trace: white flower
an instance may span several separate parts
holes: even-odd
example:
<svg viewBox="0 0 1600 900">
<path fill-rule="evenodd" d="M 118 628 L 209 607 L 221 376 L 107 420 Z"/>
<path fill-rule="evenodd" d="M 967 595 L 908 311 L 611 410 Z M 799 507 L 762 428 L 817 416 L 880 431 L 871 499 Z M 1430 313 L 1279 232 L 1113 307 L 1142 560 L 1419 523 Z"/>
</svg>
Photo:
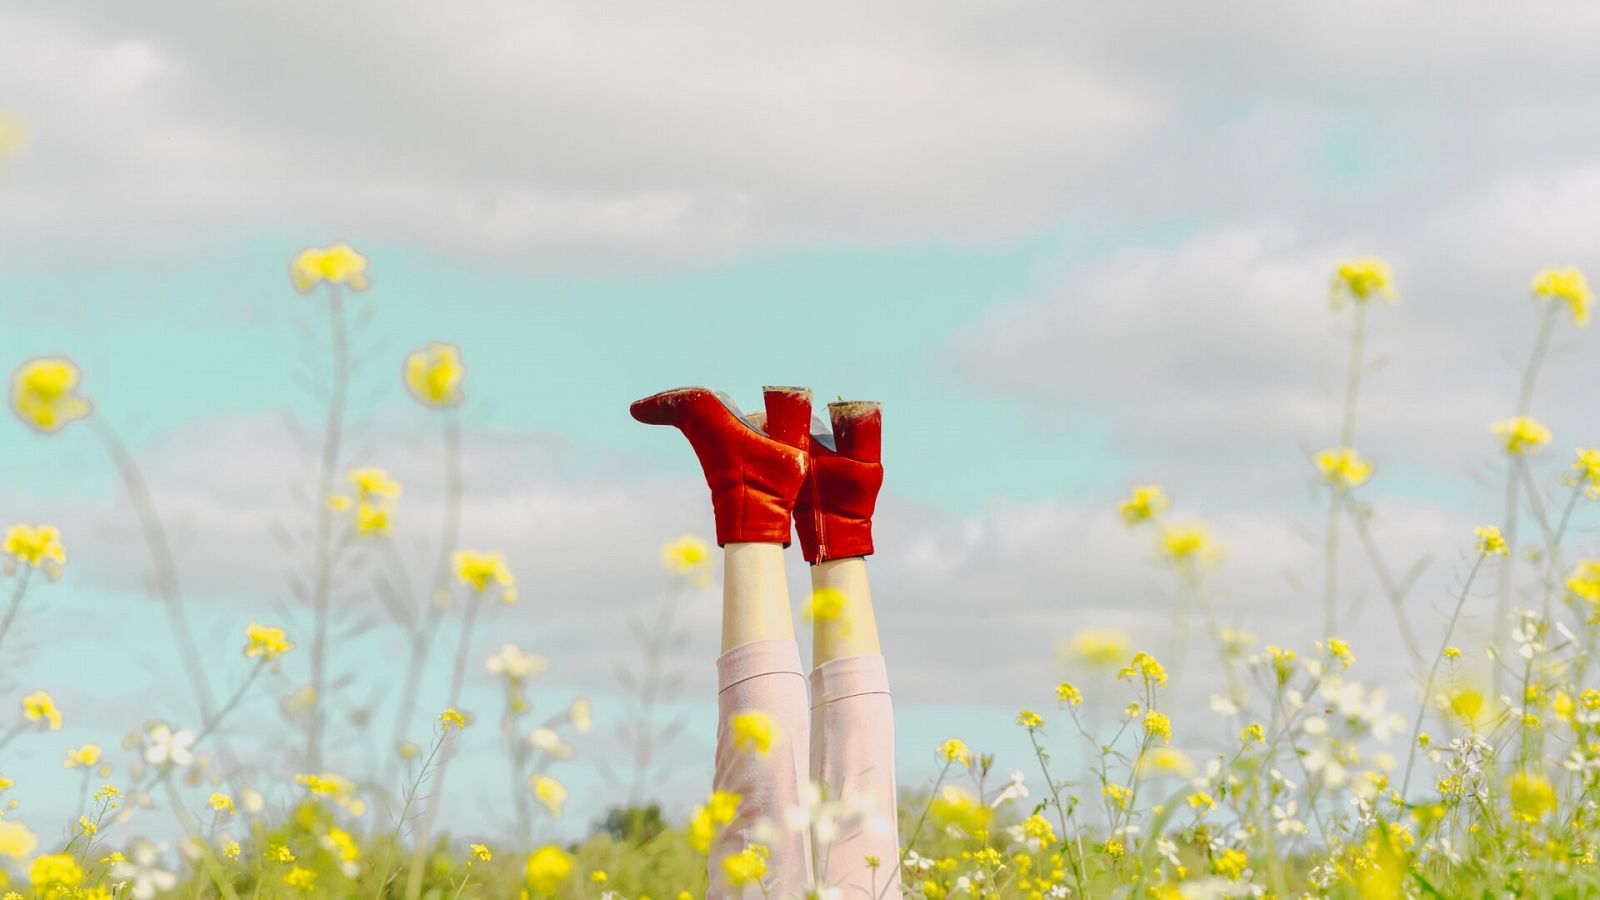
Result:
<svg viewBox="0 0 1600 900">
<path fill-rule="evenodd" d="M 554 729 L 547 726 L 538 726 L 529 735 L 528 741 L 534 748 L 542 751 L 556 759 L 567 759 L 574 755 L 574 748 L 570 745 L 563 742 L 558 734 Z"/>
<path fill-rule="evenodd" d="M 1012 771 L 1010 781 L 995 797 L 991 802 L 991 808 L 998 808 L 1001 804 L 1029 796 L 1029 792 L 1024 783 L 1024 774 L 1020 771 Z"/>
<path fill-rule="evenodd" d="M 110 870 L 112 876 L 132 884 L 131 897 L 137 900 L 148 900 L 173 889 L 177 883 L 177 874 L 162 868 L 158 865 L 168 845 L 154 843 L 139 837 L 127 847 L 126 859 L 113 864 Z"/>
<path fill-rule="evenodd" d="M 1223 717 L 1231 717 L 1237 715 L 1239 711 L 1237 705 L 1227 698 L 1220 695 L 1213 694 L 1210 698 L 1209 702 L 1211 711 Z"/>
<path fill-rule="evenodd" d="M 524 651 L 513 644 L 509 643 L 503 645 L 499 651 L 487 659 L 486 667 L 489 672 L 519 683 L 534 678 L 548 669 L 550 662 L 546 657 Z"/>
<path fill-rule="evenodd" d="M 193 756 L 189 748 L 196 741 L 196 736 L 193 732 L 186 730 L 173 731 L 166 723 L 157 723 L 148 729 L 147 736 L 150 742 L 144 753 L 145 760 L 152 765 L 161 765 L 169 762 L 176 766 L 187 766 L 193 762 Z"/>
</svg>

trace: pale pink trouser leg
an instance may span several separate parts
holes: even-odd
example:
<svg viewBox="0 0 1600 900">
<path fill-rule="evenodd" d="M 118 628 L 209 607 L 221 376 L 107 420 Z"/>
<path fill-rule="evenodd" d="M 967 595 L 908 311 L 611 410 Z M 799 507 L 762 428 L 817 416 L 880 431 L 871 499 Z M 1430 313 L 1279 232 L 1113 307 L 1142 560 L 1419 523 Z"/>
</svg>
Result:
<svg viewBox="0 0 1600 900">
<path fill-rule="evenodd" d="M 733 821 L 719 832 L 710 854 L 710 898 L 740 898 L 746 900 L 764 897 L 756 884 L 740 889 L 726 884 L 721 860 L 755 843 L 766 844 L 771 851 L 765 885 L 772 900 L 803 897 L 812 878 L 811 851 L 805 830 L 792 831 L 784 820 L 786 811 L 801 804 L 802 790 L 807 783 L 810 740 L 807 691 L 797 644 L 792 638 L 769 638 L 738 645 L 721 654 L 717 662 L 719 681 L 719 716 L 713 789 L 735 793 L 743 797 Z M 735 714 L 757 710 L 771 715 L 778 725 L 778 737 L 765 757 L 734 748 L 729 722 Z"/>
<path fill-rule="evenodd" d="M 812 671 L 811 774 L 829 800 L 840 801 L 853 812 L 839 819 L 839 833 L 824 847 L 820 836 L 815 851 L 819 884 L 841 890 L 844 900 L 870 900 L 874 898 L 900 898 L 899 857 L 896 820 L 895 751 L 893 712 L 884 657 L 876 654 L 845 657 L 826 661 Z M 868 856 L 878 860 L 876 870 L 869 865 Z"/>
</svg>

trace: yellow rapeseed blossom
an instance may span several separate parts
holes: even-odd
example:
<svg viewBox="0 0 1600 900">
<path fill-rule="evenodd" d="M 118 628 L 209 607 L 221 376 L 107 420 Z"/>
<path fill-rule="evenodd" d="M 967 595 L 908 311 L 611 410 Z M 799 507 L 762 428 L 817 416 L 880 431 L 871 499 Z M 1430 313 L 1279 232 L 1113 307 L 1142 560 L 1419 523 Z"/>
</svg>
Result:
<svg viewBox="0 0 1600 900">
<path fill-rule="evenodd" d="M 1556 808 L 1557 800 L 1554 789 L 1550 782 L 1541 775 L 1520 770 L 1509 779 L 1508 791 L 1512 808 L 1521 817 L 1530 822 L 1539 820 Z"/>
<path fill-rule="evenodd" d="M 1125 524 L 1132 525 L 1157 518 L 1168 509 L 1170 502 L 1163 488 L 1158 485 L 1139 485 L 1132 488 L 1129 498 L 1119 504 L 1119 511 Z"/>
<path fill-rule="evenodd" d="M 431 342 L 422 348 L 407 355 L 403 367 L 403 378 L 406 389 L 417 401 L 430 408 L 443 409 L 458 406 L 464 397 L 461 386 L 467 371 L 462 361 L 459 348 L 451 343 Z"/>
<path fill-rule="evenodd" d="M 55 892 L 48 892 L 49 888 L 75 889 L 83 882 L 85 874 L 78 862 L 70 853 L 40 855 L 34 860 L 29 870 L 29 879 L 36 891 L 47 892 L 46 896 L 56 896 Z"/>
<path fill-rule="evenodd" d="M 536 893 L 544 895 L 553 895 L 557 889 L 570 875 L 574 864 L 574 858 L 558 846 L 548 843 L 529 855 L 526 865 L 526 880 Z"/>
<path fill-rule="evenodd" d="M 769 754 L 778 738 L 780 729 L 776 719 L 771 714 L 761 710 L 745 710 L 730 716 L 729 725 L 733 746 L 741 752 L 752 752 L 763 757 Z"/>
<path fill-rule="evenodd" d="M 309 893 L 315 889 L 317 874 L 315 870 L 296 865 L 291 868 L 284 876 L 284 884 L 300 893 Z"/>
<path fill-rule="evenodd" d="M 10 114 L 0 112 L 0 165 L 18 156 L 27 146 L 31 138 L 30 130 L 24 121 Z"/>
<path fill-rule="evenodd" d="M 1143 730 L 1148 735 L 1170 743 L 1171 737 L 1171 730 L 1170 721 L 1167 716 L 1154 710 L 1148 710 L 1143 720 Z"/>
<path fill-rule="evenodd" d="M 1490 701 L 1483 692 L 1475 688 L 1464 687 L 1445 694 L 1443 701 L 1445 710 L 1466 726 L 1474 730 L 1486 724 L 1492 718 Z"/>
<path fill-rule="evenodd" d="M 596 869 L 590 873 L 589 879 L 592 883 L 603 884 L 607 882 L 609 878 L 608 874 L 603 870 Z"/>
<path fill-rule="evenodd" d="M 37 848 L 38 844 L 37 836 L 26 826 L 19 822 L 0 818 L 0 855 L 7 855 L 19 860 L 30 857 Z"/>
<path fill-rule="evenodd" d="M 470 850 L 473 857 L 481 861 L 487 862 L 492 860 L 491 852 L 487 846 L 481 843 L 474 843 L 470 845 Z"/>
<path fill-rule="evenodd" d="M 731 854 L 722 860 L 722 869 L 730 885 L 737 887 L 760 883 L 767 870 L 767 860 L 770 856 L 770 848 L 761 844 L 751 844 L 737 854 Z"/>
<path fill-rule="evenodd" d="M 1565 583 L 1570 593 L 1600 607 L 1600 559 L 1582 558 L 1577 561 L 1576 567 Z"/>
<path fill-rule="evenodd" d="M 822 587 L 814 590 L 810 599 L 803 613 L 803 617 L 806 621 L 819 622 L 830 622 L 840 620 L 844 614 L 847 603 L 847 596 L 840 590 L 830 587 Z"/>
<path fill-rule="evenodd" d="M 1194 563 L 1207 564 L 1215 562 L 1221 555 L 1221 547 L 1212 537 L 1207 526 L 1197 523 L 1168 526 L 1161 530 L 1158 548 L 1165 557 L 1178 564 Z"/>
<path fill-rule="evenodd" d="M 1217 875 L 1230 880 L 1238 880 L 1242 878 L 1248 867 L 1248 861 L 1246 856 L 1242 851 L 1235 849 L 1228 849 L 1217 855 L 1212 862 L 1212 869 Z"/>
<path fill-rule="evenodd" d="M 1323 646 L 1328 654 L 1345 668 L 1349 668 L 1355 660 L 1349 644 L 1341 639 L 1329 637 L 1325 643 L 1319 641 L 1319 645 Z"/>
<path fill-rule="evenodd" d="M 102 749 L 97 744 L 89 743 L 78 747 L 69 749 L 62 764 L 64 768 L 87 768 L 96 765 L 102 757 Z"/>
<path fill-rule="evenodd" d="M 666 570 L 674 574 L 704 584 L 709 578 L 712 560 L 710 547 L 707 542 L 692 534 L 685 534 L 676 539 L 665 543 L 661 549 L 661 563 Z"/>
<path fill-rule="evenodd" d="M 92 410 L 92 404 L 77 393 L 81 377 L 80 369 L 67 357 L 43 357 L 30 360 L 20 365 L 13 374 L 10 397 L 13 410 L 24 423 L 39 432 L 48 434 L 56 432 L 72 422 L 88 416 Z"/>
<path fill-rule="evenodd" d="M 1591 499 L 1600 499 L 1600 448 L 1583 448 L 1576 451 L 1577 458 L 1573 465 L 1574 477 L 1577 484 L 1583 486 L 1585 495 Z"/>
<path fill-rule="evenodd" d="M 480 594 L 492 584 L 500 585 L 503 599 L 507 604 L 516 600 L 516 582 L 502 555 L 497 553 L 487 553 L 469 549 L 458 549 L 452 555 L 452 563 L 457 579 Z"/>
<path fill-rule="evenodd" d="M 564 785 L 555 778 L 542 774 L 537 774 L 530 779 L 529 784 L 537 801 L 546 808 L 552 817 L 558 819 L 562 817 L 563 807 L 568 797 L 568 791 Z"/>
<path fill-rule="evenodd" d="M 1536 296 L 1566 302 L 1572 310 L 1575 325 L 1585 327 L 1589 321 L 1593 297 L 1583 272 L 1576 268 L 1551 268 L 1540 271 L 1533 279 L 1531 289 Z"/>
<path fill-rule="evenodd" d="M 235 805 L 231 796 L 220 792 L 213 792 L 208 799 L 209 804 L 214 811 L 224 813 L 233 813 L 235 810 Z"/>
<path fill-rule="evenodd" d="M 1126 659 L 1131 649 L 1127 636 L 1118 630 L 1080 629 L 1066 642 L 1062 649 L 1063 655 L 1067 660 L 1080 662 L 1094 668 L 1112 669 Z"/>
<path fill-rule="evenodd" d="M 1393 302 L 1396 298 L 1391 272 L 1387 262 L 1378 257 L 1368 256 L 1341 261 L 1337 266 L 1331 279 L 1330 294 L 1335 303 L 1347 298 L 1360 302 L 1376 297 Z"/>
<path fill-rule="evenodd" d="M 244 652 L 246 658 L 260 658 L 267 661 L 275 660 L 293 649 L 296 645 L 287 639 L 286 633 L 283 628 L 265 626 L 252 622 L 246 627 L 247 642 Z"/>
<path fill-rule="evenodd" d="M 1023 710 L 1018 713 L 1016 720 L 1016 724 L 1031 730 L 1037 729 L 1043 727 L 1044 721 L 1040 715 L 1031 710 Z"/>
<path fill-rule="evenodd" d="M 461 712 L 452 707 L 442 711 L 438 717 L 442 727 L 446 731 L 458 731 L 464 729 L 467 725 L 467 720 Z"/>
<path fill-rule="evenodd" d="M 1525 416 L 1519 416 L 1491 423 L 1491 431 L 1502 438 L 1504 449 L 1512 455 L 1520 455 L 1536 449 L 1550 442 L 1552 436 L 1549 430 L 1535 419 Z"/>
<path fill-rule="evenodd" d="M 1371 463 L 1362 457 L 1358 451 L 1351 447 L 1339 446 L 1318 451 L 1314 456 L 1313 460 L 1324 480 L 1343 491 L 1362 485 L 1369 479 L 1373 471 Z"/>
<path fill-rule="evenodd" d="M 970 767 L 974 759 L 973 753 L 965 742 L 957 738 L 952 738 L 947 740 L 938 747 L 937 754 L 940 759 L 965 767 Z"/>
<path fill-rule="evenodd" d="M 1063 682 L 1057 685 L 1057 693 L 1058 701 L 1073 706 L 1081 705 L 1083 699 L 1082 693 L 1073 685 L 1067 682 Z"/>
<path fill-rule="evenodd" d="M 1043 845 L 1050 845 L 1055 843 L 1057 837 L 1050 822 L 1039 814 L 1035 813 L 1021 823 L 1021 829 L 1027 837 L 1038 839 Z"/>
<path fill-rule="evenodd" d="M 324 248 L 307 248 L 295 256 L 290 265 L 291 282 L 300 293 L 309 293 L 320 284 L 344 285 L 355 291 L 365 291 L 370 285 L 366 274 L 367 260 L 346 243 L 341 242 Z"/>
<path fill-rule="evenodd" d="M 1474 529 L 1474 534 L 1476 538 L 1476 550 L 1482 556 L 1497 555 L 1504 556 L 1508 554 L 1508 545 L 1499 529 L 1494 526 L 1480 526 Z"/>
<path fill-rule="evenodd" d="M 1159 662 L 1147 653 L 1141 651 L 1136 653 L 1129 665 L 1120 670 L 1117 675 L 1117 679 L 1131 681 L 1136 677 L 1140 678 L 1146 686 L 1163 685 L 1167 684 L 1167 674 Z"/>
<path fill-rule="evenodd" d="M 61 542 L 58 528 L 43 524 L 32 526 L 19 523 L 8 527 L 1 551 L 13 559 L 15 563 L 42 570 L 53 580 L 59 577 L 67 561 L 67 555 Z"/>
<path fill-rule="evenodd" d="M 1253 742 L 1260 745 L 1265 745 L 1265 738 L 1263 726 L 1258 723 L 1252 723 L 1243 728 L 1240 734 L 1240 740 L 1242 744 L 1248 744 Z"/>
<path fill-rule="evenodd" d="M 1138 757 L 1134 769 L 1140 777 L 1159 776 L 1179 776 L 1187 778 L 1193 776 L 1196 770 L 1196 764 L 1187 754 L 1176 748 L 1170 747 L 1152 747 Z"/>
<path fill-rule="evenodd" d="M 37 691 L 22 698 L 22 705 L 24 716 L 29 721 L 45 721 L 51 731 L 59 730 L 62 725 L 62 715 L 50 695 L 43 691 Z"/>
</svg>

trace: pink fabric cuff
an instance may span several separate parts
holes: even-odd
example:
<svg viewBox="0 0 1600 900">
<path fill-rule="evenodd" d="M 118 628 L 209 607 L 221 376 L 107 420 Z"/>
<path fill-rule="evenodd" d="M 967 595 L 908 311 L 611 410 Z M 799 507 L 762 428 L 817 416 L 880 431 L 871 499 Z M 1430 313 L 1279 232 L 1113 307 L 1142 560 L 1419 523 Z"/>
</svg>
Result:
<svg viewBox="0 0 1600 900">
<path fill-rule="evenodd" d="M 728 650 L 717 659 L 718 683 L 718 693 L 723 692 L 745 680 L 767 674 L 784 673 L 804 677 L 797 642 L 789 638 L 771 638 L 744 643 Z"/>
<path fill-rule="evenodd" d="M 812 709 L 849 697 L 865 694 L 890 694 L 885 658 L 875 654 L 844 657 L 828 661 L 813 669 L 810 676 Z"/>
</svg>

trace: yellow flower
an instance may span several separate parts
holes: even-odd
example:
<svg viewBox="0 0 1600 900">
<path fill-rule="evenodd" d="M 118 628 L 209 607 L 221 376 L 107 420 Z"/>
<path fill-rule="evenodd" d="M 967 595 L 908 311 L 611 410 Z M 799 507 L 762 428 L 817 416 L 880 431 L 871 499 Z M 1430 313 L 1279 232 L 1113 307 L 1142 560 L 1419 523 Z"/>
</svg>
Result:
<svg viewBox="0 0 1600 900">
<path fill-rule="evenodd" d="M 102 750 L 97 744 L 89 743 L 80 747 L 69 749 L 63 764 L 64 768 L 92 767 L 99 761 L 102 755 Z"/>
<path fill-rule="evenodd" d="M 1585 495 L 1592 499 L 1600 499 L 1600 449 L 1594 448 L 1585 448 L 1576 450 L 1577 459 L 1573 466 L 1577 483 L 1584 486 Z"/>
<path fill-rule="evenodd" d="M 1508 545 L 1499 529 L 1494 526 L 1481 526 L 1474 529 L 1474 534 L 1476 538 L 1476 548 L 1481 556 L 1498 555 L 1503 556 L 1508 555 Z"/>
<path fill-rule="evenodd" d="M 1575 595 L 1593 604 L 1600 605 L 1600 559 L 1583 558 L 1578 560 L 1576 568 L 1566 582 L 1567 589 Z"/>
<path fill-rule="evenodd" d="M 1215 807 L 1215 800 L 1211 795 L 1203 792 L 1196 792 L 1188 795 L 1187 802 L 1189 806 L 1199 812 L 1207 812 Z"/>
<path fill-rule="evenodd" d="M 703 586 L 709 582 L 711 566 L 711 555 L 709 545 L 703 540 L 691 534 L 685 534 L 674 540 L 663 544 L 661 551 L 661 562 L 664 568 L 676 575 L 684 577 Z"/>
<path fill-rule="evenodd" d="M 1132 488 L 1129 498 L 1119 504 L 1119 511 L 1126 524 L 1133 525 L 1156 518 L 1166 511 L 1170 504 L 1167 496 L 1161 485 L 1139 485 Z"/>
<path fill-rule="evenodd" d="M 574 862 L 573 857 L 556 845 L 546 845 L 531 853 L 527 860 L 526 867 L 526 881 L 539 894 L 552 895 L 560 885 L 571 873 Z"/>
<path fill-rule="evenodd" d="M 588 732 L 593 724 L 591 701 L 585 697 L 577 697 L 571 703 L 568 710 L 568 720 L 576 730 L 582 733 Z"/>
<path fill-rule="evenodd" d="M 740 887 L 751 884 L 759 884 L 767 870 L 767 860 L 770 855 L 769 849 L 763 844 L 751 844 L 737 854 L 732 854 L 722 860 L 723 872 L 731 886 Z"/>
<path fill-rule="evenodd" d="M 770 753 L 779 736 L 780 728 L 775 718 L 769 713 L 759 710 L 746 710 L 734 714 L 730 717 L 729 724 L 733 746 L 742 752 L 751 752 L 764 757 Z"/>
<path fill-rule="evenodd" d="M 284 876 L 284 884 L 301 893 L 309 893 L 314 889 L 317 876 L 317 871 L 296 865 L 291 868 Z"/>
<path fill-rule="evenodd" d="M 1552 436 L 1550 431 L 1540 423 L 1530 417 L 1520 416 L 1491 423 L 1491 431 L 1502 438 L 1505 449 L 1510 454 L 1519 455 L 1549 443 Z"/>
<path fill-rule="evenodd" d="M 0 163 L 4 163 L 20 154 L 30 142 L 30 130 L 24 121 L 9 114 L 0 113 Z"/>
<path fill-rule="evenodd" d="M 464 729 L 467 725 L 467 721 L 464 715 L 453 707 L 444 710 L 438 717 L 444 731 L 458 731 Z"/>
<path fill-rule="evenodd" d="M 459 348 L 451 343 L 431 342 L 424 347 L 407 355 L 403 367 L 403 379 L 407 389 L 415 399 L 427 407 L 441 409 L 459 405 L 464 397 L 461 387 L 467 372 L 462 362 Z"/>
<path fill-rule="evenodd" d="M 835 588 L 823 587 L 814 590 L 803 614 L 804 620 L 827 622 L 838 620 L 843 616 L 847 601 L 846 594 Z"/>
<path fill-rule="evenodd" d="M 1073 685 L 1067 682 L 1063 682 L 1057 685 L 1057 692 L 1058 702 L 1065 703 L 1072 706 L 1080 705 L 1083 701 L 1083 697 L 1080 691 Z"/>
<path fill-rule="evenodd" d="M 1314 455 L 1314 461 L 1323 478 L 1330 484 L 1344 491 L 1359 486 L 1367 481 L 1372 473 L 1372 465 L 1353 448 L 1341 446 L 1321 450 Z"/>
<path fill-rule="evenodd" d="M 1542 775 L 1521 771 L 1512 775 L 1508 786 L 1511 805 L 1514 811 L 1527 821 L 1532 822 L 1542 818 L 1556 808 L 1557 800 L 1552 784 Z"/>
<path fill-rule="evenodd" d="M 342 242 L 323 248 L 308 248 L 296 255 L 290 265 L 291 281 L 300 293 L 309 293 L 320 283 L 347 285 L 351 290 L 364 291 L 370 286 L 366 274 L 367 260 L 347 244 Z"/>
<path fill-rule="evenodd" d="M 1455 717 L 1464 725 L 1474 730 L 1487 723 L 1492 717 L 1491 701 L 1477 688 L 1465 687 L 1449 693 L 1443 697 L 1443 705 L 1446 711 Z"/>
<path fill-rule="evenodd" d="M 1143 730 L 1148 735 L 1170 742 L 1171 738 L 1171 732 L 1170 721 L 1167 716 L 1154 710 L 1147 710 L 1143 722 Z"/>
<path fill-rule="evenodd" d="M 1194 562 L 1208 565 L 1221 557 L 1221 547 L 1211 536 L 1208 528 L 1201 523 L 1165 527 L 1162 531 L 1158 545 L 1161 552 L 1172 561 L 1179 564 Z"/>
<path fill-rule="evenodd" d="M 1458 659 L 1462 656 L 1460 649 L 1454 646 L 1447 646 L 1443 653 L 1445 659 L 1453 661 Z"/>
<path fill-rule="evenodd" d="M 233 799 L 229 795 L 218 792 L 213 792 L 209 797 L 208 801 L 213 810 L 218 812 L 231 813 L 235 812 L 235 805 Z"/>
<path fill-rule="evenodd" d="M 59 538 L 59 530 L 50 525 L 29 526 L 25 524 L 14 524 L 7 529 L 2 551 L 22 564 L 37 569 L 43 569 L 52 580 L 58 578 L 67 561 L 67 556 Z"/>
<path fill-rule="evenodd" d="M 350 471 L 347 476 L 350 483 L 356 487 L 357 500 L 362 502 L 389 501 L 397 499 L 401 496 L 402 486 L 390 477 L 387 471 L 379 467 L 364 467 Z"/>
<path fill-rule="evenodd" d="M 297 774 L 296 782 L 305 786 L 310 793 L 321 796 L 327 796 L 341 805 L 346 805 L 356 790 L 356 786 L 348 780 L 332 772 L 325 772 L 321 775 L 309 774 Z"/>
<path fill-rule="evenodd" d="M 38 839 L 31 830 L 21 823 L 6 819 L 0 818 L 0 854 L 7 855 L 19 860 L 31 856 L 38 845 Z"/>
<path fill-rule="evenodd" d="M 459 549 L 452 554 L 452 563 L 458 580 L 480 593 L 486 590 L 490 584 L 498 584 L 502 590 L 502 599 L 509 603 L 516 599 L 515 578 L 507 566 L 502 555 L 498 553 L 487 553 L 469 549 Z"/>
<path fill-rule="evenodd" d="M 1391 302 L 1396 299 L 1391 272 L 1387 263 L 1381 258 L 1368 256 L 1341 261 L 1337 266 L 1331 281 L 1330 294 L 1335 303 L 1346 297 L 1360 302 L 1365 301 L 1375 296 Z"/>
<path fill-rule="evenodd" d="M 1248 866 L 1247 858 L 1244 853 L 1236 849 L 1227 849 L 1213 859 L 1212 864 L 1213 871 L 1219 876 L 1232 880 L 1237 880 L 1241 878 Z"/>
<path fill-rule="evenodd" d="M 530 779 L 529 784 L 538 802 L 545 807 L 554 818 L 561 819 L 563 806 L 568 797 L 568 791 L 562 783 L 548 775 L 538 774 Z"/>
<path fill-rule="evenodd" d="M 1118 672 L 1118 680 L 1131 680 L 1136 675 L 1140 677 L 1147 686 L 1154 685 L 1165 685 L 1167 681 L 1167 674 L 1158 661 L 1148 654 L 1142 651 L 1135 654 L 1129 665 Z"/>
<path fill-rule="evenodd" d="M 285 845 L 280 844 L 270 845 L 264 856 L 270 861 L 289 863 L 293 863 L 296 859 L 292 851 Z"/>
<path fill-rule="evenodd" d="M 714 839 L 716 826 L 712 819 L 710 810 L 706 806 L 697 804 L 693 809 L 687 831 L 689 845 L 697 852 L 703 854 L 708 853 Z"/>
<path fill-rule="evenodd" d="M 1031 730 L 1043 727 L 1044 721 L 1040 715 L 1031 710 L 1023 710 L 1018 713 L 1016 720 L 1016 724 Z"/>
<path fill-rule="evenodd" d="M 62 723 L 62 716 L 50 695 L 43 691 L 37 691 L 23 698 L 22 703 L 25 718 L 30 721 L 47 721 L 50 731 L 60 730 Z"/>
<path fill-rule="evenodd" d="M 229 840 L 221 849 L 224 856 L 231 860 L 237 860 L 241 852 L 241 848 L 237 840 Z"/>
<path fill-rule="evenodd" d="M 1326 640 L 1325 645 L 1326 650 L 1331 657 L 1341 663 L 1344 668 L 1349 668 L 1354 662 L 1353 654 L 1348 643 L 1337 638 L 1330 637 Z"/>
<path fill-rule="evenodd" d="M 71 889 L 77 887 L 82 883 L 85 873 L 73 856 L 65 853 L 41 855 L 35 859 L 30 869 L 29 879 L 35 888 L 55 887 Z"/>
<path fill-rule="evenodd" d="M 294 648 L 295 644 L 287 640 L 286 634 L 283 628 L 263 626 L 252 622 L 247 628 L 247 644 L 243 651 L 246 658 L 261 658 L 268 661 L 275 660 Z"/>
<path fill-rule="evenodd" d="M 1125 634 L 1115 630 L 1081 629 L 1074 634 L 1062 648 L 1063 656 L 1070 661 L 1079 661 L 1093 668 L 1106 669 L 1113 668 L 1128 657 L 1130 646 Z"/>
<path fill-rule="evenodd" d="M 1101 792 L 1112 808 L 1117 809 L 1125 808 L 1132 797 L 1132 790 L 1122 785 L 1111 781 L 1102 786 Z"/>
<path fill-rule="evenodd" d="M 971 767 L 974 758 L 971 750 L 965 742 L 957 738 L 951 738 L 942 743 L 937 750 L 937 756 L 945 761 L 965 767 Z"/>
<path fill-rule="evenodd" d="M 1153 747 L 1140 755 L 1135 766 L 1136 773 L 1141 777 L 1156 775 L 1173 775 L 1187 778 L 1193 776 L 1196 770 L 1196 765 L 1190 757 L 1180 750 L 1170 747 Z"/>
<path fill-rule="evenodd" d="M 1552 269 L 1541 270 L 1532 281 L 1531 289 L 1535 295 L 1551 299 L 1558 299 L 1567 303 L 1572 309 L 1575 324 L 1580 327 L 1588 325 L 1593 297 L 1582 271 L 1576 268 Z"/>
<path fill-rule="evenodd" d="M 24 423 L 42 433 L 54 433 L 69 424 L 90 414 L 93 405 L 76 392 L 82 375 L 76 364 L 66 357 L 42 357 L 26 361 L 14 371 L 11 392 L 11 404 L 14 411 Z"/>
<path fill-rule="evenodd" d="M 743 798 L 735 792 L 719 791 L 714 791 L 709 798 L 707 806 L 709 816 L 712 822 L 717 825 L 726 825 L 732 821 Z"/>
<path fill-rule="evenodd" d="M 1038 814 L 1035 813 L 1021 823 L 1022 831 L 1026 836 L 1040 840 L 1042 844 L 1047 845 L 1053 844 L 1057 838 L 1050 822 Z"/>
<path fill-rule="evenodd" d="M 330 827 L 327 836 L 327 843 L 343 862 L 350 863 L 358 861 L 361 857 L 361 850 L 354 837 L 347 832 L 336 827 Z"/>
<path fill-rule="evenodd" d="M 487 846 L 481 843 L 474 843 L 470 845 L 470 850 L 472 854 L 476 859 L 487 862 L 492 860 L 491 852 Z"/>
</svg>

